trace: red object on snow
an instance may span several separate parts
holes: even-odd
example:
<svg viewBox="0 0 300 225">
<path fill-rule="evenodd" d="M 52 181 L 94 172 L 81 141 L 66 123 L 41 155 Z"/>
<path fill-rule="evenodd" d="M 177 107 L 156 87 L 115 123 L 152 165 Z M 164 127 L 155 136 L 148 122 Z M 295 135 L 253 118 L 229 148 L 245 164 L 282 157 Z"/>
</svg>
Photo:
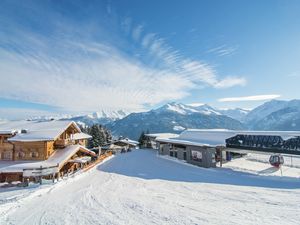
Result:
<svg viewBox="0 0 300 225">
<path fill-rule="evenodd" d="M 284 162 L 284 160 L 283 156 L 279 155 L 271 155 L 269 159 L 270 164 L 275 167 L 279 168 Z"/>
</svg>

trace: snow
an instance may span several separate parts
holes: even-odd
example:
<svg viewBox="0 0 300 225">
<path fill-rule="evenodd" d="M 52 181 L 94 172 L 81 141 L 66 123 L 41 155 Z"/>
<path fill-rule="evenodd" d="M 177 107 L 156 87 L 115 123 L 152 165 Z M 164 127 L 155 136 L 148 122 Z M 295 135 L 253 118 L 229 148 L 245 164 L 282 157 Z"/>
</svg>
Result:
<svg viewBox="0 0 300 225">
<path fill-rule="evenodd" d="M 177 137 L 171 138 L 160 137 L 156 138 L 157 141 L 178 144 L 182 144 L 196 146 L 204 146 L 202 145 L 211 146 L 223 146 L 226 144 L 225 141 L 227 138 L 232 137 L 236 135 L 236 131 L 232 131 L 224 129 L 188 129 L 184 131 Z"/>
<path fill-rule="evenodd" d="M 7 167 L 4 167 L 0 168 L 0 173 L 3 172 L 23 172 L 23 169 L 29 169 L 27 168 L 33 169 L 43 167 L 48 167 L 55 166 L 59 164 L 59 167 L 65 164 L 65 162 L 73 156 L 79 149 L 83 149 L 84 151 L 88 152 L 92 155 L 95 155 L 95 153 L 91 151 L 80 145 L 70 145 L 63 149 L 57 149 L 47 160 L 28 163 L 14 164 Z M 0 161 L 0 166 L 2 162 L 3 161 Z"/>
<path fill-rule="evenodd" d="M 82 133 L 77 133 L 73 134 L 72 138 L 73 140 L 88 139 L 92 138 L 93 137 L 89 135 L 81 132 Z"/>
<path fill-rule="evenodd" d="M 187 114 L 187 113 L 184 107 L 182 106 L 184 105 L 178 104 L 167 104 L 167 110 L 177 112 L 175 113 L 183 114 L 183 115 Z"/>
<path fill-rule="evenodd" d="M 158 109 L 159 110 L 166 110 L 175 112 L 179 114 L 185 115 L 194 113 L 198 113 L 208 115 L 214 114 L 217 115 L 222 115 L 217 110 L 213 108 L 208 105 L 204 104 L 205 105 L 192 106 L 194 105 L 188 105 L 172 102 L 174 103 L 169 103 Z"/>
<path fill-rule="evenodd" d="M 0 191 L 0 224 L 136 224 L 277 224 L 298 224 L 300 217 L 300 178 L 271 176 L 242 172 L 242 164 L 236 165 L 240 171 L 230 168 L 222 168 L 206 169 L 158 157 L 156 151 L 150 150 L 136 150 L 130 153 L 120 154 L 87 172 L 52 185 L 44 185 L 37 187 L 4 189 Z"/>
<path fill-rule="evenodd" d="M 79 157 L 69 161 L 69 162 L 82 163 L 90 162 L 91 161 L 91 157 L 87 156 L 83 156 L 85 157 Z"/>
<path fill-rule="evenodd" d="M 108 118 L 116 120 L 117 119 L 121 119 L 125 117 L 130 113 L 124 110 L 112 110 L 106 109 L 98 112 L 95 112 L 89 115 L 87 115 L 88 117 L 97 119 L 104 118 Z"/>
<path fill-rule="evenodd" d="M 178 134 L 170 133 L 153 133 L 149 134 L 145 134 L 145 136 L 151 137 L 154 138 L 159 138 L 157 137 L 162 138 L 174 138 L 179 136 Z"/>
<path fill-rule="evenodd" d="M 183 144 L 196 146 L 200 146 L 204 145 L 209 146 L 226 146 L 226 139 L 233 137 L 239 134 L 250 135 L 268 135 L 281 136 L 285 140 L 296 136 L 300 136 L 300 131 L 240 131 L 236 130 L 218 129 L 187 129 L 181 133 L 178 137 L 167 137 L 159 136 L 155 139 L 158 141 L 179 144 Z"/>
<path fill-rule="evenodd" d="M 120 142 L 126 144 L 134 145 L 135 146 L 139 144 L 139 142 L 126 138 L 127 139 L 123 139 L 117 140 L 113 143 Z"/>
<path fill-rule="evenodd" d="M 177 125 L 173 127 L 173 130 L 176 131 L 182 131 L 186 129 L 187 128 L 185 128 L 181 126 Z"/>
<path fill-rule="evenodd" d="M 53 140 L 57 138 L 64 130 L 72 124 L 77 128 L 80 133 L 80 130 L 76 124 L 74 122 L 70 121 L 45 121 L 41 122 L 37 121 L 11 121 L 9 122 L 0 123 L 0 131 L 4 132 L 11 131 L 9 132 L 19 131 L 14 137 L 10 138 L 9 137 L 9 141 L 36 141 Z M 26 130 L 26 133 L 21 133 L 20 131 L 22 130 Z"/>
</svg>

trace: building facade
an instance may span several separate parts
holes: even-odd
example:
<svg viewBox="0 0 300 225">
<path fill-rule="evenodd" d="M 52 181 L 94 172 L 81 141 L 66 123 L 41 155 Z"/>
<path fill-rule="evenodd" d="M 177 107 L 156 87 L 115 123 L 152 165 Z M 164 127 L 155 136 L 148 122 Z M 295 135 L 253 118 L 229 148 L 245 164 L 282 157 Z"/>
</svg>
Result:
<svg viewBox="0 0 300 225">
<path fill-rule="evenodd" d="M 82 132 L 75 122 L 69 121 L 46 121 L 42 122 L 32 121 L 14 121 L 12 122 L 0 123 L 0 182 L 20 180 L 24 177 L 24 173 L 29 175 L 28 170 L 33 171 L 33 173 L 39 173 L 43 174 L 50 168 L 54 168 L 52 175 L 62 172 L 63 173 L 72 171 L 88 164 L 97 155 L 86 148 L 87 141 L 91 136 Z"/>
<path fill-rule="evenodd" d="M 212 167 L 216 167 L 216 149 L 212 147 L 202 146 L 196 146 L 181 144 L 168 143 L 164 142 L 159 142 L 158 146 L 159 146 L 158 150 L 160 155 L 166 155 L 177 158 L 178 159 L 183 160 L 191 164 L 196 165 L 202 167 L 208 168 Z"/>
</svg>

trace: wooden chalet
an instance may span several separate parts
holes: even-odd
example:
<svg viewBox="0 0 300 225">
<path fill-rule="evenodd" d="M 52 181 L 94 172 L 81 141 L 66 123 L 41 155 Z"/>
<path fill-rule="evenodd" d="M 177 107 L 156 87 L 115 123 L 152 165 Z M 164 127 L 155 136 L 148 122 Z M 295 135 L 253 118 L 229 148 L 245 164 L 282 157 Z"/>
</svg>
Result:
<svg viewBox="0 0 300 225">
<path fill-rule="evenodd" d="M 109 144 L 105 146 L 102 146 L 101 149 L 105 151 L 111 151 L 115 154 L 117 153 L 130 151 L 132 149 L 136 149 L 139 143 L 136 141 L 127 138 L 121 139 L 123 138 L 116 140 L 113 141 Z"/>
<path fill-rule="evenodd" d="M 69 121 L 47 121 L 43 122 L 33 121 L 14 121 L 8 122 L 0 123 L 0 182 L 7 182 L 21 180 L 25 178 L 30 178 L 46 176 L 58 177 L 63 174 L 74 171 L 87 165 L 98 156 L 95 153 L 86 148 L 87 139 L 91 138 L 91 136 L 82 132 L 75 122 Z"/>
</svg>

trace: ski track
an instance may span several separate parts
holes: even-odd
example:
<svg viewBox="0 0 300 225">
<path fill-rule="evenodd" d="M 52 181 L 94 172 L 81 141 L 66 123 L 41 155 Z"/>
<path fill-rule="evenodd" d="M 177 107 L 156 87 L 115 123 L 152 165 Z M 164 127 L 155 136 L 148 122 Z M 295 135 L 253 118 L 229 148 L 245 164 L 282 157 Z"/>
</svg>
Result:
<svg viewBox="0 0 300 225">
<path fill-rule="evenodd" d="M 300 184 L 300 180 L 285 180 L 266 177 L 260 177 L 250 174 L 220 169 L 204 169 L 188 166 L 158 157 L 155 151 L 149 150 L 137 150 L 130 153 L 119 155 L 87 172 L 52 185 L 44 185 L 26 190 L 12 190 L 9 198 L 7 192 L 0 192 L 0 224 L 83 224 L 223 224 L 299 224 L 300 216 L 300 189 L 293 186 Z M 272 186 L 275 181 L 283 184 L 282 187 Z M 223 181 L 218 183 L 218 179 Z"/>
</svg>

